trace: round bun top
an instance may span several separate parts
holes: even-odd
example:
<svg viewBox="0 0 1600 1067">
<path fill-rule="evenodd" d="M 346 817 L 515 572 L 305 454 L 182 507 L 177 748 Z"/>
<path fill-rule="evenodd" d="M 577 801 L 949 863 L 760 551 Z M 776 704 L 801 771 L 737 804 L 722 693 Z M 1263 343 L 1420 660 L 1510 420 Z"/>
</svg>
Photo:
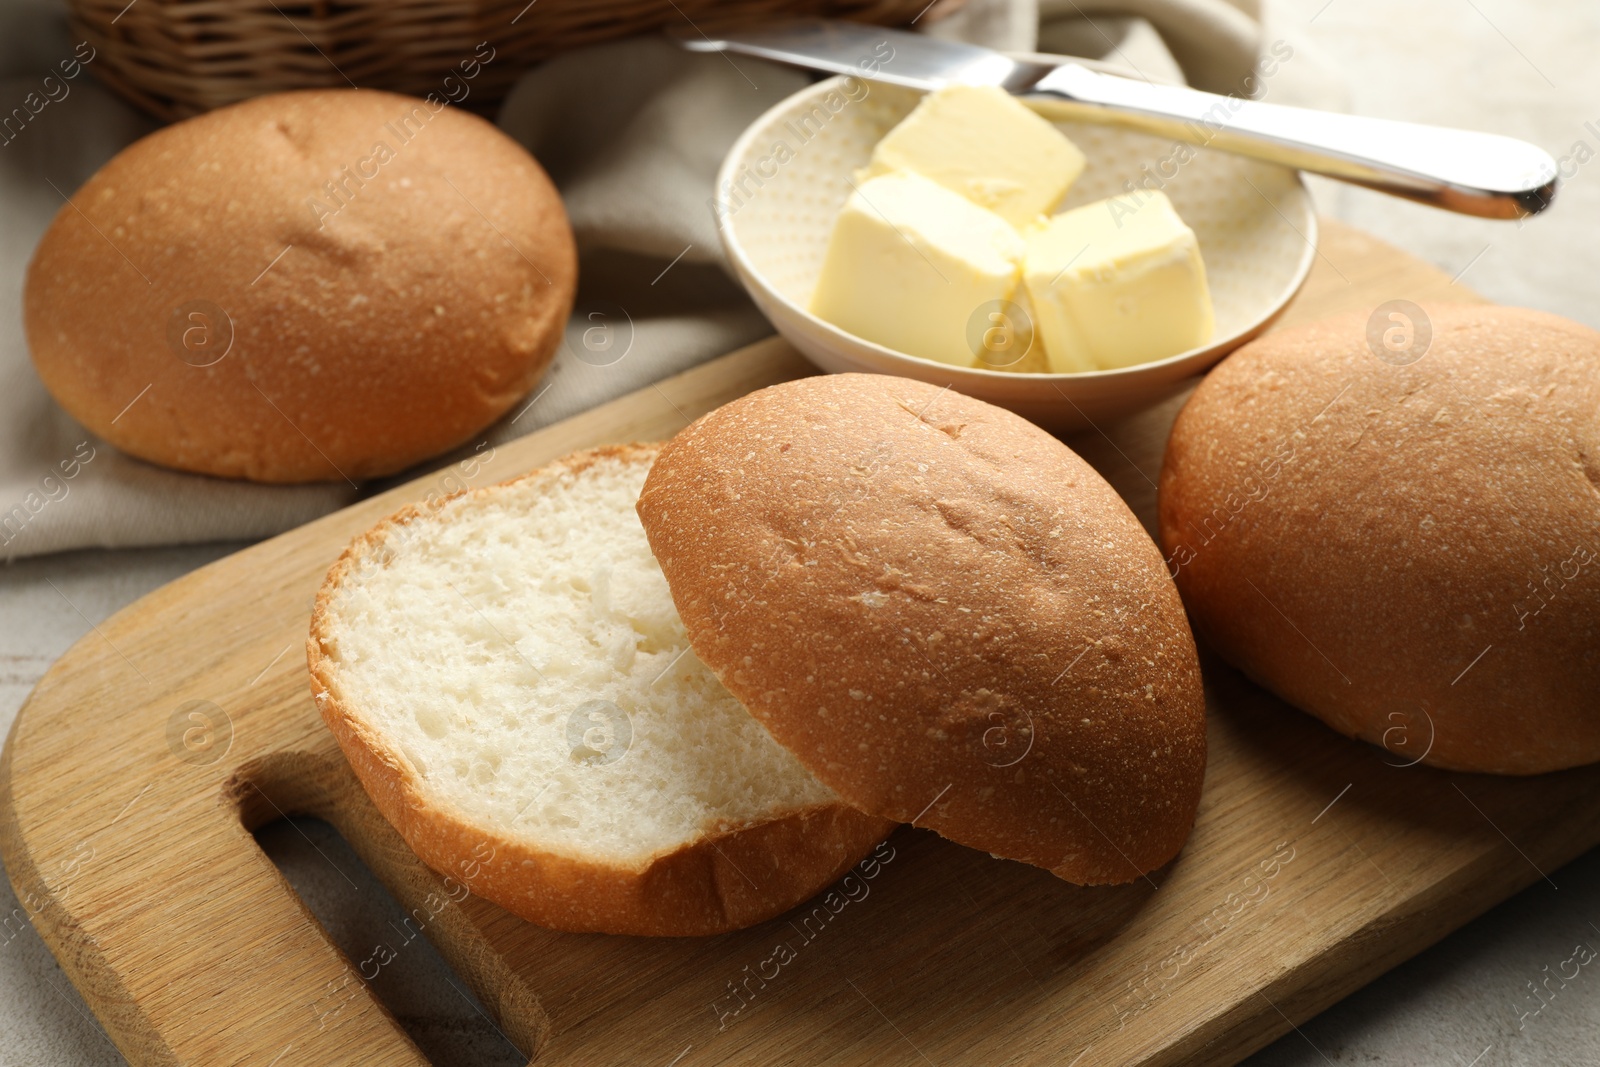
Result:
<svg viewBox="0 0 1600 1067">
<path fill-rule="evenodd" d="M 1526 310 L 1444 304 L 1385 308 L 1276 333 L 1240 349 L 1205 379 L 1176 421 L 1161 476 L 1159 529 L 1196 627 L 1219 652 L 1269 689 L 1349 735 L 1386 747 L 1388 762 L 1500 773 L 1533 773 L 1600 760 L 1600 378 L 1600 333 L 1552 315 Z"/>
<path fill-rule="evenodd" d="M 95 174 L 61 209 L 35 253 L 25 288 L 25 326 L 39 376 L 64 408 L 91 430 L 134 455 L 181 469 L 274 482 L 356 479 L 390 473 L 467 441 L 529 390 L 552 358 L 572 302 L 576 270 L 574 244 L 560 199 L 541 167 L 520 146 L 479 117 L 436 103 L 377 91 L 329 89 L 264 96 L 167 127 L 129 146 Z"/>
<path fill-rule="evenodd" d="M 749 394 L 703 417 L 665 446 L 647 480 L 637 508 L 697 654 L 770 732 L 845 801 L 864 811 L 930 828 L 957 842 L 1050 869 L 1069 881 L 1092 884 L 1127 882 L 1173 858 L 1186 838 L 1196 813 L 1205 757 L 1204 705 L 1196 654 L 1180 602 L 1154 543 L 1112 488 L 1062 443 L 1008 411 L 923 383 L 885 376 L 844 374 L 802 379 Z"/>
</svg>

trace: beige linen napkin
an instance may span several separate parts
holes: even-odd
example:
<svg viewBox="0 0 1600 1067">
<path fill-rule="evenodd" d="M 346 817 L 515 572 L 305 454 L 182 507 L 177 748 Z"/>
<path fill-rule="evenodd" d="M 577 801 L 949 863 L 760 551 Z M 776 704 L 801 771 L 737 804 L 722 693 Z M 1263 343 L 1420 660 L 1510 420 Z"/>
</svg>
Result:
<svg viewBox="0 0 1600 1067">
<path fill-rule="evenodd" d="M 534 152 L 561 187 L 580 244 L 580 302 L 554 366 L 535 391 L 483 437 L 493 444 L 536 429 L 759 338 L 771 329 L 725 273 L 708 206 L 716 166 L 738 133 L 763 110 L 806 83 L 807 74 L 750 60 L 684 53 L 661 39 L 641 38 L 587 48 L 553 60 L 525 75 L 501 109 L 500 125 Z M 84 430 L 54 404 L 35 377 L 22 335 L 20 297 L 29 252 L 64 199 L 97 167 L 152 126 L 83 73 L 0 151 L 0 430 L 0 559 L 89 546 L 119 547 L 264 537 L 349 503 L 358 493 L 347 485 L 267 487 L 168 471 L 122 455 Z M 1234 91 L 1253 62 L 1261 31 L 1246 0 L 1020 0 L 971 0 L 953 15 L 919 29 L 1011 50 L 1046 49 L 1110 59 L 1152 78 L 1188 78 L 1219 91 Z M 30 47 L 0 54 L 0 101 L 23 100 L 74 46 L 54 9 L 14 3 L 0 10 L 0 40 L 30 39 Z"/>
</svg>

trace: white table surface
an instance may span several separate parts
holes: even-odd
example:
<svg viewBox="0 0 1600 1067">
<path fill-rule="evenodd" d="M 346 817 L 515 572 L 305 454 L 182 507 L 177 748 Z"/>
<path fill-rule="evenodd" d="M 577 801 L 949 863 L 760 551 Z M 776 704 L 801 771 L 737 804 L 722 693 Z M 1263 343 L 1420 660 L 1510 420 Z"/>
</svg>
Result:
<svg viewBox="0 0 1600 1067">
<path fill-rule="evenodd" d="M 1545 308 L 1600 327 L 1600 163 L 1579 162 L 1600 149 L 1600 6 L 1586 0 L 1268 0 L 1268 38 L 1290 41 L 1297 53 L 1268 96 L 1288 103 L 1346 92 L 1350 111 L 1486 129 L 1531 139 L 1568 162 L 1570 175 L 1554 213 L 1523 226 L 1466 220 L 1357 190 L 1318 188 L 1323 208 L 1441 266 L 1496 301 Z M 1597 850 L 1538 883 L 1246 1061 L 1256 1067 L 1345 1063 L 1471 1067 L 1600 1063 L 1600 978 L 1583 971 L 1532 1017 L 1531 989 L 1583 942 L 1600 947 L 1600 855 Z M 217 545 L 153 550 L 71 553 L 0 566 L 0 727 L 7 728 L 30 689 L 52 661 L 105 617 L 152 589 L 241 545 Z M 122 1060 L 32 929 L 13 920 L 0 929 L 0 1067 L 114 1064 Z M 314 824 L 265 830 L 262 843 L 347 952 L 358 956 L 381 937 L 396 906 L 334 835 Z M 379 993 L 437 1063 L 512 1064 L 522 1061 L 431 950 L 420 944 L 380 977 Z M 8 885 L 0 886 L 0 915 L 22 915 Z"/>
</svg>

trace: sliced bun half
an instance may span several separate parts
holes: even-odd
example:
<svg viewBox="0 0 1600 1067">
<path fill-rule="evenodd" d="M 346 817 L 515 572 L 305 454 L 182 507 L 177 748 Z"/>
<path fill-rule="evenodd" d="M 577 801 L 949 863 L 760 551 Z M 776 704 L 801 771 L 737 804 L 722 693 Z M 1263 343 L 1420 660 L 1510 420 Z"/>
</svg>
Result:
<svg viewBox="0 0 1600 1067">
<path fill-rule="evenodd" d="M 1127 882 L 1173 858 L 1187 837 L 1197 809 L 1205 760 L 1204 706 L 1197 656 L 1179 599 L 1155 545 L 1111 487 L 1062 443 L 1013 414 L 947 390 L 887 376 L 843 374 L 802 379 L 753 393 L 700 419 L 663 448 L 639 499 L 639 513 L 697 654 L 745 706 L 822 781 L 860 810 L 933 829 L 954 841 L 1050 869 L 1066 880 L 1087 884 Z"/>
<path fill-rule="evenodd" d="M 376 805 L 426 863 L 526 919 L 561 930 L 660 935 L 703 935 L 743 927 L 780 913 L 837 879 L 889 832 L 893 823 L 852 810 L 768 734 L 695 656 L 633 509 L 656 446 L 635 445 L 579 453 L 514 481 L 402 511 L 356 540 L 333 567 L 318 597 L 307 648 L 313 691 L 323 716 Z"/>
<path fill-rule="evenodd" d="M 1160 530 L 1185 600 L 1206 642 L 1262 685 L 1343 733 L 1387 748 L 1386 762 L 1510 774 L 1545 772 L 1600 759 L 1600 333 L 1550 314 L 1509 308 L 1414 304 L 1409 312 L 1351 315 L 1269 335 L 1240 349 L 1208 376 L 1180 413 L 1170 439 L 1160 481 Z"/>
</svg>

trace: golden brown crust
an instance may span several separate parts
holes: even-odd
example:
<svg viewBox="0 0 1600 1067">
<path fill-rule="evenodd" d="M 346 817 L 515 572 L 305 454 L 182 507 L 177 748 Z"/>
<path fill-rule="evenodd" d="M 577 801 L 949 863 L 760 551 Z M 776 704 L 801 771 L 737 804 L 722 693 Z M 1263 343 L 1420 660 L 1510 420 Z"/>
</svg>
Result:
<svg viewBox="0 0 1600 1067">
<path fill-rule="evenodd" d="M 386 541 L 404 524 L 426 519 L 454 497 L 444 497 L 402 509 L 354 540 L 331 569 L 317 597 L 306 648 L 312 691 L 322 716 L 375 805 L 425 863 L 513 913 L 544 926 L 565 931 L 668 936 L 710 935 L 748 926 L 784 912 L 837 880 L 893 829 L 893 822 L 862 814 L 840 803 L 794 810 L 764 824 L 725 827 L 634 871 L 569 853 L 542 850 L 473 821 L 429 792 L 385 735 L 341 695 L 336 667 L 323 645 L 330 637 L 332 596 L 357 568 L 383 565 Z M 502 485 L 542 475 L 557 466 L 574 475 L 601 458 L 648 463 L 660 447 L 654 443 L 600 447 L 575 454 Z M 496 486 L 468 490 L 475 495 L 494 494 Z"/>
<path fill-rule="evenodd" d="M 955 841 L 1050 869 L 1067 880 L 1089 884 L 1127 882 L 1173 858 L 1193 826 L 1205 765 L 1204 707 L 1197 658 L 1182 608 L 1156 548 L 1122 500 L 1088 465 L 1046 432 L 999 408 L 921 383 L 883 376 L 847 374 L 804 379 L 755 392 L 704 417 L 663 447 L 637 506 L 697 654 L 766 727 L 847 802 L 865 811 L 934 829 Z"/>
<path fill-rule="evenodd" d="M 1600 760 L 1600 369 L 1600 333 L 1552 315 L 1515 308 L 1430 306 L 1432 340 L 1420 360 L 1401 366 L 1377 358 L 1366 341 L 1367 315 L 1346 316 L 1269 336 L 1242 348 L 1210 374 L 1181 412 L 1169 442 L 1160 483 L 1160 533 L 1186 603 L 1206 641 L 1261 684 L 1342 732 L 1388 748 L 1388 761 L 1499 773 L 1535 773 Z"/>
<path fill-rule="evenodd" d="M 33 256 L 24 297 L 26 334 L 41 379 L 64 408 L 88 428 L 133 455 L 180 469 L 272 482 L 358 479 L 390 473 L 465 442 L 528 392 L 555 354 L 572 303 L 576 272 L 575 247 L 561 201 L 542 169 L 521 147 L 479 117 L 399 95 L 366 90 L 319 90 L 263 96 L 162 129 L 127 148 L 92 177 L 59 212 Z M 229 334 L 232 347 L 208 367 Z"/>
</svg>

